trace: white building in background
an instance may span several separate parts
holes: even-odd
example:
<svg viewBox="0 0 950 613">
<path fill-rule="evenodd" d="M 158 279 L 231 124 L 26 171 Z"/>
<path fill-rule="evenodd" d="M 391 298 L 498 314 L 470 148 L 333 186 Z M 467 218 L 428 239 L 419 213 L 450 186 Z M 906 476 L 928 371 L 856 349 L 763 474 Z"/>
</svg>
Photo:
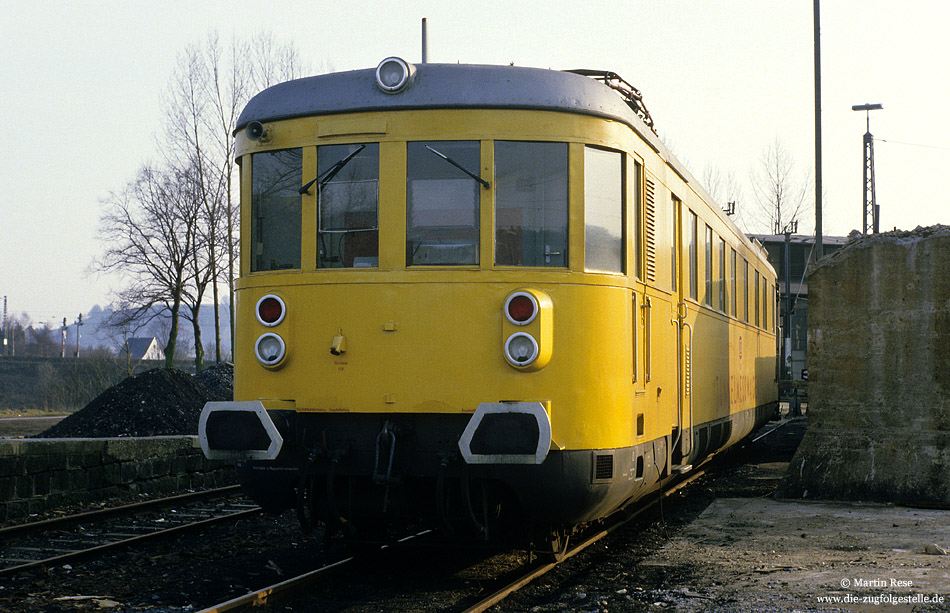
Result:
<svg viewBox="0 0 950 613">
<path fill-rule="evenodd" d="M 165 358 L 163 350 L 155 337 L 135 337 L 127 339 L 127 347 L 131 360 L 164 360 Z"/>
</svg>

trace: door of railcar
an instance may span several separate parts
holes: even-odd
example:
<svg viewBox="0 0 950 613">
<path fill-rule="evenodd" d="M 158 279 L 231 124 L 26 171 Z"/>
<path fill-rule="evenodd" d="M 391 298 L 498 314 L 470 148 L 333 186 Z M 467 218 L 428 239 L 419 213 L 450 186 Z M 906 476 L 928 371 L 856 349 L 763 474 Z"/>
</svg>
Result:
<svg viewBox="0 0 950 613">
<path fill-rule="evenodd" d="M 674 270 L 678 279 L 675 295 L 677 300 L 676 310 L 670 322 L 676 331 L 677 365 L 677 398 L 672 417 L 671 463 L 674 469 L 686 463 L 692 448 L 691 427 L 692 423 L 691 396 L 692 362 L 691 358 L 692 328 L 688 322 L 689 308 L 687 297 L 698 300 L 698 222 L 695 214 L 685 207 L 680 199 L 672 195 L 673 243 L 676 247 L 674 255 Z"/>
</svg>

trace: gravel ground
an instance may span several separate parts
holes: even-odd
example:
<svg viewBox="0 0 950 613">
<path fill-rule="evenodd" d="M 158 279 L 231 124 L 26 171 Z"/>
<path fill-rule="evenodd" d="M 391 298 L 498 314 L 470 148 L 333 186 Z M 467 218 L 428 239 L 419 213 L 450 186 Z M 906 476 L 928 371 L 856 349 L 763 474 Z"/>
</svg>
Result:
<svg viewBox="0 0 950 613">
<path fill-rule="evenodd" d="M 508 598 L 491 610 L 500 613 L 647 611 L 717 611 L 742 612 L 787 610 L 760 608 L 751 603 L 717 601 L 697 588 L 701 585 L 726 585 L 735 578 L 727 574 L 715 575 L 710 565 L 692 560 L 668 561 L 664 550 L 719 497 L 757 498 L 770 496 L 785 473 L 788 464 L 804 433 L 805 421 L 792 422 L 761 440 L 730 452 L 716 472 L 704 476 L 664 501 L 660 507 L 637 522 L 611 535 L 531 585 Z"/>
<path fill-rule="evenodd" d="M 775 564 L 775 544 L 788 540 L 740 523 L 734 510 L 778 503 L 770 499 L 804 432 L 805 420 L 795 420 L 761 440 L 730 452 L 718 467 L 620 531 L 613 534 L 494 607 L 495 613 L 650 611 L 722 611 L 739 613 L 793 611 L 877 611 L 881 608 L 817 606 L 807 588 L 772 573 L 790 571 L 821 572 L 828 552 L 798 551 L 794 568 Z M 277 517 L 262 517 L 162 544 L 154 551 L 121 553 L 88 563 L 53 568 L 45 573 L 27 573 L 0 581 L 0 611 L 191 611 L 265 586 L 348 553 L 338 539 L 324 541 L 319 533 L 302 535 L 291 512 Z M 366 613 L 373 611 L 458 611 L 494 589 L 493 578 L 516 567 L 524 558 L 519 552 L 493 556 L 449 550 L 422 550 L 404 557 L 362 563 L 301 600 L 270 605 L 266 611 L 324 611 Z M 131 409 L 109 414 L 106 393 L 87 407 L 89 423 L 114 418 L 126 423 L 140 421 L 142 413 Z M 938 611 L 947 607 L 891 605 L 886 610 Z M 160 380 L 184 381 L 178 373 L 159 373 Z M 710 516 L 724 504 L 729 521 Z M 781 513 L 781 505 L 762 513 Z M 184 387 L 191 389 L 199 384 L 192 379 Z M 826 541 L 835 556 L 834 538 Z M 903 561 L 885 561 L 896 567 Z M 790 518 L 775 517 L 775 524 Z M 820 542 L 825 536 L 808 536 Z"/>
<path fill-rule="evenodd" d="M 263 517 L 169 541 L 146 552 L 117 553 L 104 558 L 0 580 L 0 610 L 17 613 L 28 611 L 191 611 L 269 585 L 328 560 L 348 555 L 340 540 L 324 541 L 319 533 L 301 535 L 292 512 L 276 517 Z M 784 429 L 787 440 L 770 437 L 770 446 L 755 445 L 728 458 L 718 475 L 706 476 L 664 502 L 662 508 L 609 537 L 495 607 L 498 612 L 586 611 L 669 611 L 696 599 L 691 587 L 708 578 L 704 567 L 690 564 L 652 565 L 648 562 L 718 496 L 767 496 L 781 477 L 800 436 L 795 424 Z M 405 557 L 363 563 L 314 591 L 314 598 L 268 607 L 271 611 L 334 611 L 352 613 L 383 611 L 458 611 L 495 588 L 491 579 L 516 567 L 524 558 L 520 552 L 492 556 L 448 549 L 422 550 Z"/>
<path fill-rule="evenodd" d="M 528 588 L 516 594 L 492 610 L 498 613 L 649 611 L 756 613 L 806 613 L 856 611 L 902 611 L 927 612 L 950 611 L 950 556 L 937 554 L 950 547 L 949 512 L 870 504 L 773 500 L 772 495 L 805 431 L 805 420 L 793 421 L 775 433 L 730 455 L 726 468 L 700 480 L 664 504 L 655 522 L 621 531 Z M 936 596 L 944 597 L 943 602 L 923 601 Z M 891 580 L 905 583 L 895 587 Z"/>
<path fill-rule="evenodd" d="M 514 613 L 642 611 L 786 611 L 782 608 L 760 608 L 751 600 L 747 603 L 733 593 L 718 599 L 702 586 L 711 585 L 727 586 L 736 579 L 734 573 L 726 570 L 716 575 L 704 561 L 670 560 L 668 548 L 719 496 L 741 497 L 750 500 L 769 496 L 782 477 L 804 431 L 804 421 L 793 422 L 757 443 L 726 455 L 717 468 L 666 500 L 660 505 L 493 607 L 495 613 Z M 437 551 L 393 566 L 382 561 L 361 567 L 361 574 L 330 585 L 315 587 L 310 596 L 267 607 L 265 611 L 322 611 L 343 613 L 460 611 L 501 587 L 494 579 L 525 562 L 520 552 L 468 559 L 465 564 L 453 562 L 452 552 Z"/>
<path fill-rule="evenodd" d="M 0 439 L 7 438 L 19 438 L 30 437 L 41 433 L 62 420 L 65 416 L 59 415 L 46 417 L 42 416 L 16 417 L 8 417 L 0 418 Z"/>
<path fill-rule="evenodd" d="M 876 503 L 847 503 L 804 500 L 774 500 L 766 498 L 719 498 L 667 545 L 642 563 L 665 567 L 702 563 L 707 571 L 689 587 L 698 596 L 676 609 L 690 613 L 702 613 L 713 603 L 740 610 L 793 610 L 808 611 L 864 609 L 875 606 L 907 605 L 904 610 L 943 611 L 950 609 L 950 556 L 938 553 L 948 546 L 947 523 L 950 511 L 912 508 Z M 722 583 L 709 578 L 729 578 Z"/>
</svg>

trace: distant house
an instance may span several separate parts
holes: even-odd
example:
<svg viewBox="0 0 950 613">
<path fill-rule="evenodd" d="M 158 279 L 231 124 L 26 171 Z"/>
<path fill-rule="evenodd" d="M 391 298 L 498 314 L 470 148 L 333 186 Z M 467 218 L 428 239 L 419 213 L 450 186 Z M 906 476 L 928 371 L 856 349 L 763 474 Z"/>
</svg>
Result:
<svg viewBox="0 0 950 613">
<path fill-rule="evenodd" d="M 163 350 L 155 337 L 135 337 L 128 339 L 127 344 L 129 355 L 132 360 L 164 360 L 165 358 Z"/>
</svg>

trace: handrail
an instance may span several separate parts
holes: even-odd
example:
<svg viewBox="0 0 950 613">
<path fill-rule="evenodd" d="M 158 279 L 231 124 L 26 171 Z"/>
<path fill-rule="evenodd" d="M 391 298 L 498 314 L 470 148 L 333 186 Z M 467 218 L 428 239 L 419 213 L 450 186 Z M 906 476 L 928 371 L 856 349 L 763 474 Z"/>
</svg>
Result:
<svg viewBox="0 0 950 613">
<path fill-rule="evenodd" d="M 652 375 L 652 302 L 649 296 L 645 295 L 641 308 L 644 309 L 644 342 L 645 378 L 646 382 L 651 381 Z"/>
</svg>

